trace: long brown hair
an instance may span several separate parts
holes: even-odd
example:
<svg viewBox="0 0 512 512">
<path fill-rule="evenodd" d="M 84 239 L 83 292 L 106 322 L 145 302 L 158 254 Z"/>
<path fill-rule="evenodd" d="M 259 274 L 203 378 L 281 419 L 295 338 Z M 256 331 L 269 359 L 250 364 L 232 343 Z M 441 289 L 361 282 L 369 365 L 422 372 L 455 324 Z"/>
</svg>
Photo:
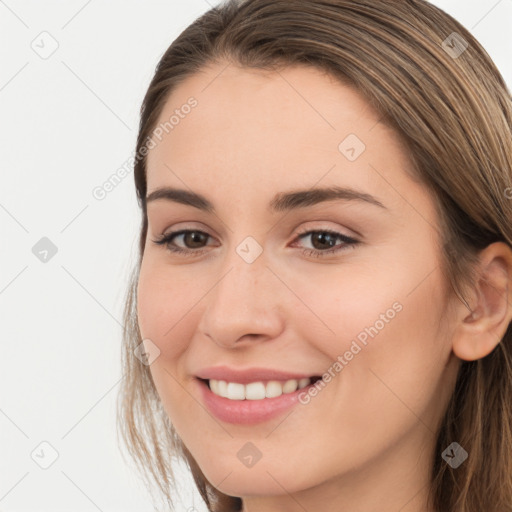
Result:
<svg viewBox="0 0 512 512">
<path fill-rule="evenodd" d="M 156 483 L 161 496 L 172 506 L 171 486 L 174 481 L 170 457 L 179 456 L 189 467 L 199 490 L 210 511 L 241 511 L 241 499 L 222 494 L 206 480 L 196 462 L 178 437 L 163 408 L 148 367 L 134 357 L 134 349 L 142 342 L 136 316 L 136 287 L 146 239 L 146 161 L 144 147 L 151 136 L 166 101 L 176 85 L 211 63 L 223 62 L 273 71 L 297 64 L 317 67 L 358 90 L 402 139 L 414 163 L 413 175 L 431 191 L 439 213 L 443 254 L 442 269 L 459 299 L 465 301 L 463 289 L 475 279 L 476 253 L 494 241 L 502 241 L 512 247 L 512 97 L 502 77 L 486 51 L 462 25 L 440 9 L 423 0 L 231 0 L 209 10 L 181 33 L 161 58 L 142 104 L 134 172 L 138 201 L 142 211 L 138 262 L 132 273 L 124 313 L 125 331 L 122 354 L 124 377 L 118 400 L 118 427 L 126 447 L 148 483 Z M 431 505 L 439 512 L 512 512 L 512 323 L 504 336 L 492 353 L 477 361 L 462 361 L 454 391 L 439 429 L 436 449 L 431 462 Z M 470 454 L 464 464 L 453 470 L 440 455 L 455 440 Z"/>
</svg>

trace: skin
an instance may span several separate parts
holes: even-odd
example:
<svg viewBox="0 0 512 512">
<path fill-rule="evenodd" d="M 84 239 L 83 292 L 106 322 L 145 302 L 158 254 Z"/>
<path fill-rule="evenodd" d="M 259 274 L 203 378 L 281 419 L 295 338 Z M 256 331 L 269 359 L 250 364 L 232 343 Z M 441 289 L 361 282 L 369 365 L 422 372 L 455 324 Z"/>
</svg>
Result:
<svg viewBox="0 0 512 512">
<path fill-rule="evenodd" d="M 162 199 L 148 204 L 149 227 L 138 287 L 138 318 L 141 335 L 156 344 L 161 353 L 149 368 L 169 418 L 208 480 L 225 494 L 242 497 L 245 512 L 313 510 L 363 512 L 425 512 L 431 460 L 438 426 L 453 389 L 461 358 L 474 359 L 487 355 L 498 343 L 512 317 L 509 283 L 512 257 L 505 244 L 494 244 L 481 254 L 487 281 L 470 296 L 475 316 L 452 293 L 441 273 L 438 222 L 430 192 L 407 173 L 413 164 L 395 132 L 384 125 L 362 96 L 316 69 L 298 66 L 278 72 L 264 72 L 218 63 L 185 80 L 169 97 L 159 122 L 164 122 L 193 95 L 199 104 L 148 153 L 148 193 L 163 185 L 184 188 L 203 194 L 215 205 L 216 214 Z M 396 302 L 403 307 L 344 367 L 307 405 L 300 404 L 274 420 L 251 426 L 223 423 L 205 410 L 193 375 L 202 367 L 224 364 L 243 368 L 259 366 L 319 375 L 328 370 L 365 328 L 374 325 Z M 286 213 L 270 213 L 266 207 L 275 193 L 330 185 L 349 186 L 376 196 L 386 209 L 362 202 L 337 200 Z M 361 242 L 322 259 L 302 253 L 303 249 L 327 250 L 313 235 L 298 238 L 298 231 L 331 229 Z M 199 244 L 180 236 L 174 239 L 175 245 L 204 253 L 185 257 L 152 242 L 165 233 L 187 228 L 209 234 Z M 367 149 L 352 163 L 337 148 L 348 134 L 356 134 Z M 249 235 L 257 240 L 264 252 L 250 265 L 237 254 L 236 247 Z M 263 454 L 260 460 L 248 469 L 236 455 L 249 440 Z"/>
</svg>

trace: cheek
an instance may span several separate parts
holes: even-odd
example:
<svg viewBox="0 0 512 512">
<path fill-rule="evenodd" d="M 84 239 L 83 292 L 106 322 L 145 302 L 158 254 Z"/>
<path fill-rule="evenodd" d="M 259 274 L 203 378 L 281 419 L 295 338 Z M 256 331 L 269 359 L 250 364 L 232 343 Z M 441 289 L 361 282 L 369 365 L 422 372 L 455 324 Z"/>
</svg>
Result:
<svg viewBox="0 0 512 512">
<path fill-rule="evenodd" d="M 311 399 L 311 405 L 306 405 L 304 414 L 308 415 L 308 408 L 327 411 L 332 422 L 325 422 L 325 415 L 310 416 L 309 430 L 323 433 L 315 438 L 316 452 L 333 454 L 331 470 L 339 469 L 339 460 L 351 462 L 370 458 L 384 446 L 396 443 L 418 424 L 419 418 L 433 430 L 447 398 L 444 394 L 450 387 L 442 385 L 444 368 L 450 354 L 450 345 L 443 331 L 440 273 L 436 271 L 411 293 L 416 276 L 425 275 L 420 269 L 411 269 L 407 275 L 403 271 L 400 279 L 389 283 L 389 277 L 380 279 L 376 275 L 371 279 L 355 276 L 350 279 L 354 285 L 331 295 L 332 301 L 320 298 L 320 294 L 313 296 L 313 304 L 324 307 L 322 318 L 337 333 L 315 345 L 332 361 L 330 368 L 332 377 L 324 389 Z M 318 472 L 325 471 L 326 461 L 310 459 L 313 466 L 318 461 Z M 352 441 L 365 436 L 365 443 L 363 447 Z M 338 439 L 339 443 L 333 444 L 331 439 Z M 367 418 L 374 418 L 376 422 L 369 422 Z M 294 463 L 301 464 L 300 457 Z"/>
<path fill-rule="evenodd" d="M 314 322 L 316 335 L 307 334 L 313 332 L 311 315 L 295 317 L 302 323 L 304 333 L 331 362 L 331 374 L 344 376 L 335 380 L 335 386 L 343 386 L 350 396 L 360 396 L 373 397 L 373 405 L 379 410 L 379 404 L 385 403 L 386 393 L 392 395 L 386 384 L 407 396 L 411 403 L 423 402 L 419 406 L 424 408 L 429 392 L 433 392 L 437 381 L 441 378 L 444 366 L 450 355 L 451 346 L 445 329 L 443 299 L 444 281 L 439 269 L 429 273 L 435 266 L 435 256 L 424 251 L 423 258 L 405 258 L 405 248 L 403 254 L 393 253 L 390 258 L 382 257 L 377 265 L 358 269 L 354 266 L 349 273 L 344 271 L 340 278 L 320 279 L 302 285 L 300 289 L 301 296 L 308 297 L 308 302 L 330 331 L 323 327 L 318 331 L 318 322 Z M 325 336 L 319 336 L 317 332 L 323 332 Z"/>
<path fill-rule="evenodd" d="M 164 356 L 171 357 L 180 353 L 186 348 L 186 342 L 192 338 L 191 321 L 194 308 L 200 300 L 202 295 L 196 286 L 191 286 L 189 277 L 184 278 L 183 273 L 171 272 L 162 265 L 153 264 L 148 257 L 141 267 L 137 291 L 137 314 L 140 332 L 143 338 L 149 338 L 157 345 Z"/>
<path fill-rule="evenodd" d="M 160 354 L 150 365 L 149 370 L 165 410 L 174 425 L 181 431 L 186 427 L 181 423 L 188 420 L 185 411 L 190 410 L 197 406 L 181 383 L 184 379 L 183 370 L 178 364 L 189 347 L 194 334 L 194 307 L 203 295 L 197 290 L 197 286 L 190 286 L 190 279 L 181 278 L 185 272 L 174 272 L 148 257 L 143 263 L 140 271 L 137 292 L 137 314 L 140 332 L 143 339 L 149 339 L 158 347 Z"/>
<path fill-rule="evenodd" d="M 380 337 L 380 333 L 386 330 L 391 323 L 398 322 L 403 310 L 404 295 L 401 284 L 394 279 L 388 268 L 384 270 L 374 267 L 369 269 L 361 265 L 351 265 L 347 267 L 340 265 L 339 271 L 320 272 L 313 278 L 307 281 L 289 277 L 288 282 L 303 304 L 297 302 L 295 310 L 288 311 L 288 318 L 294 324 L 300 324 L 304 337 L 319 348 L 333 360 L 351 348 L 352 341 L 357 341 L 361 347 L 369 346 L 372 338 Z M 316 334 L 312 335 L 313 330 Z"/>
<path fill-rule="evenodd" d="M 358 303 L 353 302 L 342 310 L 347 327 L 347 337 L 343 336 L 345 353 L 352 359 L 344 368 L 339 383 L 347 397 L 360 397 L 366 406 L 352 420 L 355 429 L 363 428 L 369 414 L 378 416 L 388 433 L 411 425 L 417 418 L 411 411 L 420 416 L 425 412 L 427 417 L 434 417 L 433 402 L 438 384 L 443 378 L 443 371 L 450 355 L 451 346 L 447 334 L 443 329 L 442 277 L 439 271 L 434 272 L 418 286 L 425 271 L 411 268 L 404 271 L 394 283 L 375 282 L 378 295 L 368 293 L 366 305 L 362 294 Z M 353 405 L 357 406 L 359 400 L 353 399 Z"/>
</svg>

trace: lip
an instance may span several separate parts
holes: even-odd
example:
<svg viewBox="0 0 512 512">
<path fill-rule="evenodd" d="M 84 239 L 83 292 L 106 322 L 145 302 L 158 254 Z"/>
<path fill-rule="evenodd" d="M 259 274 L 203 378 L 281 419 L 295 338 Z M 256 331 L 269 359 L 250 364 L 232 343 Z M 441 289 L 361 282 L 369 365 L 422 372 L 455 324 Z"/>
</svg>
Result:
<svg viewBox="0 0 512 512">
<path fill-rule="evenodd" d="M 270 420 L 279 416 L 299 403 L 299 394 L 306 392 L 307 394 L 309 388 L 315 384 L 309 384 L 309 385 L 292 393 L 283 394 L 278 397 L 270 398 L 266 398 L 259 400 L 233 400 L 216 395 L 209 388 L 208 383 L 196 377 L 195 381 L 199 389 L 203 402 L 208 410 L 217 418 L 222 421 L 227 423 L 243 425 L 250 425 L 264 422 Z"/>
<path fill-rule="evenodd" d="M 280 370 L 258 367 L 248 368 L 244 370 L 240 369 L 231 368 L 227 366 L 216 366 L 203 369 L 197 372 L 196 377 L 207 380 L 211 379 L 218 380 L 224 380 L 228 382 L 234 382 L 242 384 L 247 384 L 252 382 L 273 380 L 284 381 L 294 379 L 298 380 L 302 378 L 311 378 L 321 376 L 318 374 L 294 373 Z"/>
</svg>

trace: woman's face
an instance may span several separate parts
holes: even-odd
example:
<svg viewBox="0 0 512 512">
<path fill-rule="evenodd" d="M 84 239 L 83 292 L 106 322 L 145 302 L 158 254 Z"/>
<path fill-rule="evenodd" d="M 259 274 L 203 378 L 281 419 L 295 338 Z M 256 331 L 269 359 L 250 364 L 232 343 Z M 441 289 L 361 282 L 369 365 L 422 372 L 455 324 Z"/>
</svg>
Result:
<svg viewBox="0 0 512 512">
<path fill-rule="evenodd" d="M 292 67 L 280 72 L 265 72 L 218 64 L 184 81 L 175 89 L 162 112 L 148 156 L 148 195 L 165 187 L 203 196 L 212 208 L 197 200 L 194 205 L 164 195 L 147 203 L 148 231 L 138 287 L 138 320 L 142 336 L 161 352 L 149 367 L 161 400 L 176 430 L 210 482 L 226 494 L 245 497 L 280 496 L 292 503 L 289 494 L 300 496 L 304 505 L 319 488 L 323 499 L 349 504 L 352 495 L 383 505 L 399 494 L 411 501 L 426 482 L 436 429 L 453 388 L 459 360 L 453 355 L 447 319 L 447 284 L 441 275 L 438 224 L 433 202 L 426 188 L 407 175 L 412 165 L 396 134 L 382 123 L 361 95 L 313 68 Z M 261 382 L 252 386 L 227 386 L 232 397 L 218 397 L 197 377 L 210 375 L 237 383 Z M 281 385 L 291 377 L 324 376 L 324 380 L 291 393 Z M 280 397 L 251 400 L 232 399 L 246 388 L 253 399 L 260 393 L 283 393 Z M 315 191 L 334 187 L 362 194 L 331 196 Z M 245 373 L 254 367 L 291 374 L 270 376 Z M 183 230 L 192 232 L 175 236 L 167 245 L 154 243 L 164 235 Z M 243 375 L 228 375 L 226 369 L 240 370 Z M 285 194 L 302 193 L 285 201 Z M 218 375 L 207 371 L 219 367 Z"/>
</svg>

